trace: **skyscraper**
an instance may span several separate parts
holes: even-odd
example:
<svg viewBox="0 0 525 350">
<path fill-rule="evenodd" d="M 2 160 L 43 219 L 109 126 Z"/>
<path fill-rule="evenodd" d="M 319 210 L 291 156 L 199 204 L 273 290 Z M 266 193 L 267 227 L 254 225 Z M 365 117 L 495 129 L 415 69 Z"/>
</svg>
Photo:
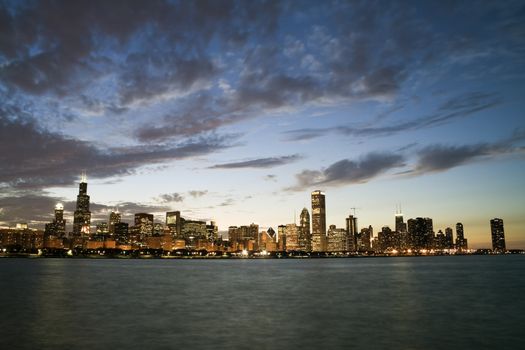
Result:
<svg viewBox="0 0 525 350">
<path fill-rule="evenodd" d="M 153 222 L 154 218 L 153 214 L 143 213 L 137 213 L 134 217 L 134 225 L 136 229 L 136 232 L 141 236 L 139 237 L 150 236 L 153 234 Z"/>
<path fill-rule="evenodd" d="M 310 222 L 310 216 L 307 208 L 303 208 L 303 209 L 300 215 L 300 220 L 299 243 L 299 249 L 305 251 L 311 251 L 312 249 L 311 243 Z"/>
<path fill-rule="evenodd" d="M 349 215 L 349 216 L 346 220 L 346 227 L 347 243 L 346 250 L 351 251 L 356 251 L 357 249 L 357 241 L 359 234 L 358 228 L 357 217 L 353 216 L 354 215 Z"/>
<path fill-rule="evenodd" d="M 115 224 L 120 223 L 121 221 L 121 215 L 117 209 L 116 211 L 112 211 L 110 214 L 109 219 L 109 233 L 110 235 L 114 235 L 115 231 Z"/>
<path fill-rule="evenodd" d="M 493 218 L 495 219 L 490 220 L 491 232 L 492 243 L 492 247 L 493 251 L 498 252 L 505 252 L 506 248 L 504 233 L 504 227 L 503 220 L 498 218 Z"/>
<path fill-rule="evenodd" d="M 166 215 L 166 225 L 172 235 L 179 237 L 181 236 L 182 226 L 181 220 L 180 211 L 175 211 L 171 212 L 167 212 Z"/>
<path fill-rule="evenodd" d="M 317 252 L 327 251 L 326 228 L 326 218 L 325 197 L 325 193 L 319 190 L 311 192 L 312 218 L 312 251 Z"/>
<path fill-rule="evenodd" d="M 468 245 L 467 240 L 464 236 L 464 231 L 463 224 L 461 223 L 457 223 L 456 226 L 456 249 L 461 250 L 468 249 Z"/>
<path fill-rule="evenodd" d="M 79 193 L 77 197 L 76 209 L 74 213 L 73 231 L 74 236 L 89 235 L 90 231 L 91 215 L 89 208 L 90 202 L 90 198 L 87 194 L 87 178 L 84 172 L 81 177 L 81 181 L 79 185 Z"/>
<path fill-rule="evenodd" d="M 431 249 L 433 245 L 434 232 L 433 231 L 433 220 L 430 218 L 423 218 L 419 217 L 415 219 L 409 219 L 407 222 L 408 230 L 411 242 L 412 242 L 412 248 L 417 250 L 422 249 Z"/>
<path fill-rule="evenodd" d="M 64 209 L 62 204 L 58 203 L 55 207 L 54 211 L 55 215 L 54 219 L 52 222 L 45 225 L 45 232 L 47 236 L 52 235 L 61 238 L 65 236 L 66 230 L 66 221 L 63 217 L 63 213 Z"/>
<path fill-rule="evenodd" d="M 452 249 L 454 248 L 453 237 L 453 232 L 452 228 L 448 227 L 445 230 L 445 248 L 448 249 Z"/>
<path fill-rule="evenodd" d="M 402 212 L 400 211 L 396 211 L 395 218 L 395 229 L 396 235 L 399 241 L 399 248 L 405 250 L 410 248 L 411 246 L 410 238 L 408 234 L 407 228 L 407 224 L 404 222 L 404 218 Z"/>
</svg>

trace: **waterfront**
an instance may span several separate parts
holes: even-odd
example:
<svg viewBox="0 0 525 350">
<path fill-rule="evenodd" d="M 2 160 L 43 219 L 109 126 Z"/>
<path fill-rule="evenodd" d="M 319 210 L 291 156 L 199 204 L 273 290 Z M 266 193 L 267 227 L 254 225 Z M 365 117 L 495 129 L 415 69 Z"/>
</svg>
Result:
<svg viewBox="0 0 525 350">
<path fill-rule="evenodd" d="M 2 305 L 0 331 L 2 344 L 8 344 L 8 348 L 38 349 L 103 348 L 236 348 L 240 349 L 255 348 L 367 348 L 426 349 L 473 348 L 515 348 L 523 339 L 525 280 L 525 256 L 453 256 L 445 257 L 336 259 L 136 260 L 108 259 L 0 259 L 0 273 Z"/>
</svg>

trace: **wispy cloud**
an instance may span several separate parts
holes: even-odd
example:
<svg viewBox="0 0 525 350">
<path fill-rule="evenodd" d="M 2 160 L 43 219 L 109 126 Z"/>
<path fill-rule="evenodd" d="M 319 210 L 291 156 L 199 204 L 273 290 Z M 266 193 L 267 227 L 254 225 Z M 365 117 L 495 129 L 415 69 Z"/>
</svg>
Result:
<svg viewBox="0 0 525 350">
<path fill-rule="evenodd" d="M 214 165 L 209 168 L 213 169 L 228 169 L 251 168 L 269 168 L 283 165 L 288 164 L 304 158 L 296 153 L 295 155 L 275 157 L 261 158 L 244 161 L 228 163 Z"/>
<path fill-rule="evenodd" d="M 457 119 L 468 117 L 478 112 L 495 107 L 503 102 L 502 98 L 498 94 L 485 92 L 475 91 L 455 96 L 445 101 L 431 114 L 416 119 L 397 122 L 385 126 L 365 127 L 352 127 L 341 125 L 336 127 L 324 128 L 310 128 L 291 130 L 283 132 L 284 140 L 289 141 L 299 141 L 311 139 L 334 133 L 349 136 L 364 137 L 387 136 L 402 132 L 412 131 L 442 125 Z"/>
</svg>

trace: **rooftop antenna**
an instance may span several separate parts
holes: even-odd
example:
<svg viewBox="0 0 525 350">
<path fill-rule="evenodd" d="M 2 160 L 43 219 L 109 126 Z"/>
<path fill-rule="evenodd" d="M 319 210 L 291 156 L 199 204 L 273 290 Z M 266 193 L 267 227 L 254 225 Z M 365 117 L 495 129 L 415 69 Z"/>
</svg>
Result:
<svg viewBox="0 0 525 350">
<path fill-rule="evenodd" d="M 349 209 L 353 210 L 353 215 L 355 218 L 356 214 L 356 209 L 362 209 L 358 207 L 353 207 Z"/>
<path fill-rule="evenodd" d="M 87 181 L 87 176 L 85 171 L 82 171 L 81 174 L 81 183 L 86 183 Z"/>
</svg>

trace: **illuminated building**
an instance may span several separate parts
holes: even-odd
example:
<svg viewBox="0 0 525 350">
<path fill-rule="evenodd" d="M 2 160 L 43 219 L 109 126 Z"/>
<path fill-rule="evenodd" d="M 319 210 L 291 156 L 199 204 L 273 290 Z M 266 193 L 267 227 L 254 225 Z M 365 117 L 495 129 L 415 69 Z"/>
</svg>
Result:
<svg viewBox="0 0 525 350">
<path fill-rule="evenodd" d="M 357 238 L 356 243 L 357 244 L 356 249 L 358 251 L 367 251 L 371 250 L 371 239 L 373 235 L 373 229 L 371 225 L 368 226 L 370 227 L 361 229 L 361 230 Z"/>
<path fill-rule="evenodd" d="M 464 250 L 468 249 L 468 244 L 467 240 L 464 236 L 464 231 L 463 224 L 461 223 L 457 223 L 456 226 L 456 248 L 459 250 Z"/>
<path fill-rule="evenodd" d="M 378 234 L 378 246 L 380 251 L 384 252 L 396 249 L 395 237 L 394 232 L 388 227 L 390 226 L 383 226 L 381 231 Z"/>
<path fill-rule="evenodd" d="M 217 226 L 215 221 L 210 221 L 210 224 L 207 224 L 206 227 L 207 234 L 206 237 L 208 240 L 214 241 L 218 239 L 218 226 Z"/>
<path fill-rule="evenodd" d="M 278 249 L 279 251 L 283 251 L 286 250 L 286 226 L 284 225 L 280 225 L 278 226 L 277 235 Z"/>
<path fill-rule="evenodd" d="M 79 193 L 77 197 L 76 209 L 74 213 L 73 228 L 73 234 L 76 236 L 86 236 L 90 234 L 91 213 L 89 209 L 90 203 L 90 198 L 87 194 L 87 179 L 85 173 L 81 177 L 81 181 L 79 185 Z"/>
<path fill-rule="evenodd" d="M 182 225 L 180 237 L 186 239 L 206 238 L 208 233 L 207 226 L 205 221 L 191 220 L 181 219 Z"/>
<path fill-rule="evenodd" d="M 503 220 L 498 218 L 493 218 L 495 219 L 490 220 L 491 232 L 492 244 L 492 248 L 494 252 L 505 252 L 506 248 L 504 232 L 504 227 Z"/>
<path fill-rule="evenodd" d="M 347 245 L 347 250 L 350 251 L 354 251 L 358 249 L 356 249 L 357 243 L 358 229 L 357 218 L 352 215 L 348 215 L 350 216 L 346 219 L 346 223 Z"/>
<path fill-rule="evenodd" d="M 300 215 L 299 238 L 299 249 L 303 251 L 311 251 L 312 249 L 311 243 L 310 220 L 310 216 L 307 208 L 303 208 L 303 209 Z"/>
<path fill-rule="evenodd" d="M 331 252 L 340 252 L 348 250 L 348 238 L 347 231 L 342 228 L 338 228 L 334 225 L 330 225 L 328 230 L 327 239 L 327 250 Z"/>
<path fill-rule="evenodd" d="M 114 235 L 115 233 L 115 224 L 120 223 L 121 221 L 121 215 L 119 211 L 118 210 L 116 211 L 112 211 L 109 216 L 109 221 L 108 219 L 109 225 L 108 229 L 110 235 Z"/>
<path fill-rule="evenodd" d="M 153 233 L 153 214 L 141 213 L 137 213 L 134 217 L 134 224 L 136 231 L 135 233 L 139 235 L 141 237 L 147 236 L 151 236 Z"/>
<path fill-rule="evenodd" d="M 324 192 L 318 190 L 311 192 L 312 218 L 312 251 L 319 252 L 326 251 L 327 247 L 326 232 L 326 217 L 325 196 Z"/>
<path fill-rule="evenodd" d="M 54 213 L 55 215 L 54 220 L 50 223 L 45 224 L 45 232 L 46 236 L 52 236 L 60 238 L 64 238 L 66 231 L 66 221 L 63 217 L 63 213 L 64 209 L 62 204 L 58 203 L 55 207 Z"/>
<path fill-rule="evenodd" d="M 448 227 L 445 230 L 445 242 L 444 240 L 445 245 L 445 249 L 453 249 L 454 247 L 453 235 L 453 231 L 452 228 Z"/>
<path fill-rule="evenodd" d="M 155 236 L 159 236 L 163 234 L 164 234 L 164 225 L 161 223 L 154 223 L 153 228 L 153 235 Z"/>
<path fill-rule="evenodd" d="M 228 234 L 230 245 L 234 248 L 236 245 L 248 248 L 250 245 L 254 248 L 254 243 L 256 246 L 259 239 L 259 226 L 253 223 L 247 227 L 246 225 L 238 227 L 236 226 L 230 226 L 228 230 Z M 249 249 L 250 251 L 255 249 Z"/>
<path fill-rule="evenodd" d="M 129 226 L 128 223 L 120 222 L 114 224 L 114 235 L 116 239 L 119 243 L 127 243 L 129 240 L 128 234 L 129 234 L 128 230 Z"/>
<path fill-rule="evenodd" d="M 409 219 L 407 222 L 408 230 L 411 242 L 412 242 L 412 249 L 420 250 L 421 249 L 431 249 L 433 245 L 433 222 L 431 218 L 423 218 L 419 217 L 415 219 Z"/>
<path fill-rule="evenodd" d="M 300 227 L 295 224 L 287 224 L 284 229 L 286 240 L 284 250 L 289 251 L 295 251 L 299 250 L 299 237 Z"/>
<path fill-rule="evenodd" d="M 400 210 L 399 212 L 396 212 L 395 217 L 395 231 L 397 235 L 399 242 L 398 247 L 399 245 L 399 249 L 406 250 L 411 248 L 411 244 L 410 235 L 408 234 L 407 225 L 404 221 L 404 219 L 403 215 Z"/>
<path fill-rule="evenodd" d="M 259 241 L 258 239 L 259 250 L 264 251 L 265 249 L 268 253 L 269 252 L 277 251 L 277 247 L 275 231 L 271 228 L 270 227 L 267 231 L 263 231 L 259 233 Z"/>
<path fill-rule="evenodd" d="M 96 224 L 96 235 L 99 236 L 106 236 L 109 234 L 109 230 L 108 223 L 104 222 L 101 222 Z"/>
<path fill-rule="evenodd" d="M 180 211 L 175 211 L 171 212 L 167 212 L 166 215 L 166 225 L 170 231 L 171 234 L 177 237 L 180 237 L 181 233 L 182 224 L 181 221 Z"/>
<path fill-rule="evenodd" d="M 446 239 L 445 234 L 441 231 L 443 230 L 438 230 L 438 232 L 435 237 L 434 245 L 434 249 L 435 248 L 439 250 L 445 249 L 447 245 L 446 243 Z"/>
</svg>

